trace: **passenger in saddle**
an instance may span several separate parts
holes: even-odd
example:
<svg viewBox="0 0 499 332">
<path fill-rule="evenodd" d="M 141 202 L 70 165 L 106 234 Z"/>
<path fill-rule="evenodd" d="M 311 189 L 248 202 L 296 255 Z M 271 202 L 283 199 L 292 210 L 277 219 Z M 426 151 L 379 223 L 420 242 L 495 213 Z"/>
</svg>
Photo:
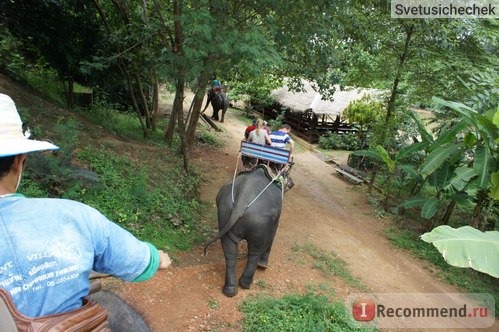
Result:
<svg viewBox="0 0 499 332">
<path fill-rule="evenodd" d="M 254 130 L 255 128 L 256 130 L 256 121 L 258 120 L 254 119 L 253 119 L 252 123 L 253 124 L 247 127 L 246 128 L 244 134 L 244 139 L 247 140 L 248 140 L 250 132 Z"/>
<path fill-rule="evenodd" d="M 255 129 L 250 132 L 248 137 L 248 141 L 259 144 L 264 145 L 269 145 L 272 143 L 268 134 L 265 130 L 263 124 L 263 120 L 259 119 L 257 121 L 256 119 Z"/>
<path fill-rule="evenodd" d="M 271 146 L 277 148 L 286 149 L 286 146 L 289 145 L 289 152 L 290 150 L 289 160 L 292 164 L 294 147 L 294 142 L 289 135 L 291 131 L 291 127 L 287 124 L 283 124 L 279 130 L 272 132 L 269 136 L 271 140 Z M 282 170 L 285 166 L 281 164 L 271 163 L 270 162 L 269 166 L 277 171 Z M 282 175 L 287 177 L 287 173 Z"/>
<path fill-rule="evenodd" d="M 273 132 L 269 135 L 271 140 L 271 146 L 279 148 L 285 149 L 288 144 L 289 146 L 290 156 L 290 160 L 292 160 L 293 156 L 294 146 L 294 142 L 292 138 L 291 138 L 289 134 L 291 131 L 291 127 L 287 124 L 283 124 L 279 130 Z"/>
<path fill-rule="evenodd" d="M 269 129 L 267 121 L 263 121 L 263 127 L 267 133 L 269 136 L 270 134 L 270 127 Z"/>
<path fill-rule="evenodd" d="M 89 275 L 92 270 L 102 273 L 112 275 L 123 280 L 136 282 L 150 279 L 158 269 L 164 269 L 172 265 L 169 255 L 150 244 L 139 240 L 129 232 L 109 220 L 97 210 L 87 205 L 72 200 L 52 198 L 28 198 L 17 192 L 26 162 L 27 154 L 38 151 L 57 150 L 58 147 L 48 142 L 28 139 L 23 133 L 22 122 L 13 100 L 5 94 L 0 94 L 0 186 L 0 287 L 8 292 L 18 310 L 23 314 L 30 317 L 36 317 L 67 312 L 82 307 L 83 298 L 89 294 L 90 284 Z"/>
<path fill-rule="evenodd" d="M 215 78 L 213 81 L 213 88 L 214 92 L 218 94 L 218 93 L 222 92 L 222 86 L 221 82 L 217 79 Z"/>
</svg>

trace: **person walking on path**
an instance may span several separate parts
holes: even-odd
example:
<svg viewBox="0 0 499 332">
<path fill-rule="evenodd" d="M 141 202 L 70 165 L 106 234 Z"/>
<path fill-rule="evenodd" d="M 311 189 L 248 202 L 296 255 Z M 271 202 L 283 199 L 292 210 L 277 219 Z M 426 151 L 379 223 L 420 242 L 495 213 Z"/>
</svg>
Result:
<svg viewBox="0 0 499 332">
<path fill-rule="evenodd" d="M 5 94 L 0 94 L 0 279 L 0 287 L 8 293 L 18 311 L 29 317 L 37 317 L 68 312 L 82 307 L 84 298 L 89 294 L 90 285 L 89 276 L 92 271 L 112 275 L 125 281 L 144 281 L 149 279 L 160 269 L 167 269 L 172 264 L 169 255 L 149 243 L 141 241 L 127 231 L 108 219 L 96 209 L 82 203 L 66 199 L 50 198 L 28 198 L 17 192 L 22 176 L 28 154 L 39 151 L 57 150 L 58 147 L 48 142 L 28 139 L 24 134 L 21 120 L 13 100 Z"/>
</svg>

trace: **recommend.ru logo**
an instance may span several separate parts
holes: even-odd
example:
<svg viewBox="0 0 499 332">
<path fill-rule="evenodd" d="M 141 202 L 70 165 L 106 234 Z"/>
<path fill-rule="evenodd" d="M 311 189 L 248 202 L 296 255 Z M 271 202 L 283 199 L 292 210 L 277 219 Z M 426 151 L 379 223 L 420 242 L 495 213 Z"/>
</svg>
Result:
<svg viewBox="0 0 499 332">
<path fill-rule="evenodd" d="M 475 293 L 360 293 L 350 295 L 347 299 L 345 309 L 348 316 L 359 323 L 380 328 L 486 328 L 492 326 L 495 320 L 495 299 L 489 294 Z"/>
</svg>

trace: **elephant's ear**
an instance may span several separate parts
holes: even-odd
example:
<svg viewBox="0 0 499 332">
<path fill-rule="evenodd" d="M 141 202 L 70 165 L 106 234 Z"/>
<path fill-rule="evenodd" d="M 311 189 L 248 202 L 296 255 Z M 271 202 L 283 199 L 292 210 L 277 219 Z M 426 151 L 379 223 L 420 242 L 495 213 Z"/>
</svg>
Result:
<svg viewBox="0 0 499 332">
<path fill-rule="evenodd" d="M 461 267 L 469 267 L 476 270 L 490 275 L 496 278 L 499 278 L 499 247 L 499 231 L 494 231 L 482 232 L 470 226 L 466 226 L 455 229 L 446 225 L 435 227 L 431 232 L 422 235 L 421 239 L 426 242 L 431 243 L 438 249 L 447 263 L 454 266 Z"/>
</svg>

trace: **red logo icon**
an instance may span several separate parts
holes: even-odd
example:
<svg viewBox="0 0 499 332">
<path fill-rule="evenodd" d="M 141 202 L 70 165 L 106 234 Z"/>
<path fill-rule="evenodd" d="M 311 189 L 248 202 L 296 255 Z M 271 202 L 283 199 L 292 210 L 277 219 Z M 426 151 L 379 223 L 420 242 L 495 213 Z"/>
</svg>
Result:
<svg viewBox="0 0 499 332">
<path fill-rule="evenodd" d="M 368 298 L 357 298 L 352 305 L 352 314 L 354 319 L 358 321 L 371 321 L 375 318 L 376 310 L 376 305 L 372 299 Z"/>
</svg>

